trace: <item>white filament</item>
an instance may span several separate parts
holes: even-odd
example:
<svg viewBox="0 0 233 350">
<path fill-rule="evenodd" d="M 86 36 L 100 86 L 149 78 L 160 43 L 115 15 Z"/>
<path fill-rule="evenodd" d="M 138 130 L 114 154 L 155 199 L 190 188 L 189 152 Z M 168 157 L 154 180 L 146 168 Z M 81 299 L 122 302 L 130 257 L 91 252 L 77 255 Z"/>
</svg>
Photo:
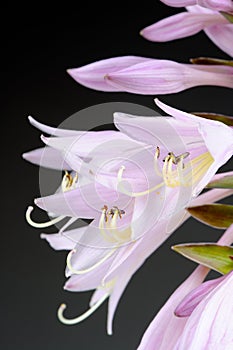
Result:
<svg viewBox="0 0 233 350">
<path fill-rule="evenodd" d="M 57 315 L 59 320 L 64 324 L 69 325 L 73 325 L 79 323 L 83 321 L 87 318 L 99 308 L 105 300 L 109 297 L 109 293 L 105 294 L 104 295 L 104 296 L 97 301 L 92 307 L 81 315 L 77 317 L 72 319 L 68 319 L 63 316 L 64 311 L 66 308 L 66 304 L 61 304 L 61 305 L 58 310 Z"/>
<path fill-rule="evenodd" d="M 85 274 L 95 269 L 103 263 L 110 257 L 112 256 L 115 251 L 116 251 L 117 247 L 111 250 L 101 259 L 95 264 L 88 268 L 83 270 L 77 270 L 73 267 L 71 262 L 72 256 L 75 252 L 76 254 L 76 250 L 74 249 L 70 251 L 67 257 L 67 266 L 69 270 L 73 273 L 78 275 L 81 274 Z"/>
<path fill-rule="evenodd" d="M 31 214 L 34 208 L 31 206 L 29 206 L 26 212 L 26 219 L 28 223 L 32 226 L 36 228 L 45 228 L 54 225 L 64 219 L 67 216 L 60 216 L 53 219 L 47 222 L 41 223 L 34 222 L 31 218 Z"/>
</svg>

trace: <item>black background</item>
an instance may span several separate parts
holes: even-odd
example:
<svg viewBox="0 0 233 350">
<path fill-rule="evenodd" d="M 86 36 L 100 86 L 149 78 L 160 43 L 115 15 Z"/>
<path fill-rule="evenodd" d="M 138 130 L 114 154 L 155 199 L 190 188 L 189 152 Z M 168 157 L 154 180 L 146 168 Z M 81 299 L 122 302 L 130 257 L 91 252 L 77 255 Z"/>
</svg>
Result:
<svg viewBox="0 0 233 350">
<path fill-rule="evenodd" d="M 227 58 L 203 33 L 171 43 L 151 43 L 142 38 L 139 34 L 140 29 L 166 16 L 179 12 L 157 1 L 148 1 L 142 3 L 130 2 L 111 2 L 107 4 L 77 3 L 76 8 L 69 1 L 50 9 L 38 3 L 33 3 L 23 11 L 21 6 L 9 8 L 2 12 L 2 26 L 1 54 L 3 59 L 1 77 L 3 91 L 1 124 L 2 144 L 1 152 L 2 164 L 1 199 L 2 208 L 1 243 L 1 331 L 0 349 L 46 350 L 91 349 L 135 349 L 143 333 L 150 321 L 172 291 L 194 268 L 195 264 L 170 251 L 170 246 L 175 243 L 216 240 L 221 231 L 210 229 L 191 219 L 162 246 L 144 265 L 131 281 L 119 304 L 115 319 L 113 336 L 106 336 L 105 324 L 107 307 L 103 305 L 91 318 L 76 326 L 67 327 L 59 323 L 56 317 L 56 310 L 61 302 L 67 301 L 69 315 L 74 316 L 86 310 L 91 293 L 71 293 L 63 291 L 65 259 L 65 252 L 54 252 L 44 241 L 40 240 L 38 231 L 28 226 L 24 219 L 25 208 L 39 195 L 38 168 L 21 160 L 21 153 L 40 146 L 39 132 L 30 127 L 26 117 L 31 114 L 41 121 L 56 126 L 72 114 L 83 108 L 99 103 L 115 101 L 133 102 L 153 108 L 153 96 L 140 96 L 123 93 L 107 93 L 91 91 L 75 83 L 66 72 L 66 68 L 77 67 L 104 58 L 128 54 L 171 59 L 181 62 L 188 62 L 189 57 L 208 56 Z M 188 111 L 212 111 L 232 114 L 232 92 L 228 89 L 212 87 L 202 87 L 193 89 L 175 95 L 159 96 L 163 101 Z M 38 220 L 43 220 L 47 217 L 37 211 Z"/>
</svg>

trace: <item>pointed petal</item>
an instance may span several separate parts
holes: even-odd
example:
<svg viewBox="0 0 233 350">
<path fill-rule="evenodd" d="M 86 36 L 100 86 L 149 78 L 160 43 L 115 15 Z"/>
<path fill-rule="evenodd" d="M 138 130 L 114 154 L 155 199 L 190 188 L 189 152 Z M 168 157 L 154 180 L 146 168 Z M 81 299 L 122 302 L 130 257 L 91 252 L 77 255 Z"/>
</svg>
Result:
<svg viewBox="0 0 233 350">
<path fill-rule="evenodd" d="M 176 7 L 184 7 L 194 5 L 196 4 L 196 0 L 162 0 L 160 1 L 169 6 Z"/>
<path fill-rule="evenodd" d="M 175 291 L 168 300 L 156 316 L 146 331 L 138 348 L 138 350 L 152 350 L 156 349 L 165 350 L 173 350 L 173 348 L 182 333 L 186 323 L 186 319 L 182 318 L 179 318 L 174 315 L 174 309 L 182 299 L 186 296 L 189 291 L 191 291 L 202 282 L 208 272 L 208 269 L 203 267 L 198 267 Z"/>
<path fill-rule="evenodd" d="M 32 117 L 30 116 L 29 115 L 28 119 L 31 125 L 32 125 L 36 128 L 47 134 L 55 136 L 59 136 L 63 137 L 68 136 L 76 136 L 81 132 L 74 130 L 69 130 L 53 127 L 48 126 L 39 122 Z"/>
<path fill-rule="evenodd" d="M 113 320 L 115 312 L 116 309 L 120 299 L 128 283 L 132 276 L 133 275 L 128 273 L 127 271 L 125 274 L 123 270 L 118 277 L 116 283 L 112 292 L 109 299 L 108 308 L 107 330 L 108 335 L 112 335 L 113 331 Z"/>
<path fill-rule="evenodd" d="M 184 12 L 169 17 L 162 20 L 142 30 L 141 35 L 150 41 L 159 42 L 164 42 L 176 39 L 182 38 L 193 35 L 199 32 L 209 26 L 218 23 L 225 23 L 226 21 L 223 17 L 217 13 L 194 13 Z"/>
<path fill-rule="evenodd" d="M 188 319 L 179 341 L 174 349 L 176 350 L 197 349 L 209 349 L 213 348 L 220 349 L 231 349 L 233 345 L 233 306 L 232 299 L 233 277 L 233 272 L 231 272 L 226 278 L 222 280 L 220 284 L 209 293 L 199 304 Z"/>
<path fill-rule="evenodd" d="M 225 278 L 227 277 L 223 276 L 222 277 L 207 281 L 203 283 L 186 296 L 177 307 L 175 310 L 175 315 L 179 317 L 186 317 L 190 316 L 193 311 L 200 302 L 217 286 L 218 286 L 221 281 Z"/>
<path fill-rule="evenodd" d="M 115 147 L 123 141 L 127 142 L 131 142 L 131 148 L 133 148 L 132 141 L 125 135 L 117 131 L 107 130 L 105 131 L 88 131 L 80 132 L 76 136 L 66 137 L 46 137 L 42 136 L 42 141 L 47 145 L 64 153 L 68 153 L 70 152 L 80 157 L 87 157 L 91 159 L 96 155 L 106 155 L 109 147 L 115 142 Z"/>
<path fill-rule="evenodd" d="M 195 125 L 191 119 L 189 123 L 183 123 L 183 122 L 170 117 L 145 117 L 135 116 L 118 112 L 114 114 L 114 123 L 119 130 L 124 133 L 130 137 L 142 142 L 148 143 L 152 145 L 158 145 L 162 148 L 161 153 L 171 149 L 175 149 L 178 153 L 182 153 L 186 151 L 184 148 L 184 143 L 197 143 L 198 141 L 202 141 L 197 125 Z M 162 153 L 161 158 L 164 157 Z"/>
<path fill-rule="evenodd" d="M 120 204 L 118 193 L 99 184 L 89 183 L 89 184 L 77 187 L 78 188 L 62 193 L 58 193 L 45 197 L 38 198 L 35 200 L 35 204 L 42 209 L 53 213 L 57 215 L 62 215 L 80 218 L 92 219 L 99 216 L 101 213 L 101 209 L 105 203 L 110 207 L 116 205 L 116 199 Z M 125 201 L 123 198 L 123 202 Z"/>
<path fill-rule="evenodd" d="M 118 88 L 112 87 L 114 86 L 109 85 L 105 79 L 106 74 L 119 70 L 123 69 L 137 63 L 142 62 L 149 59 L 143 57 L 131 56 L 123 56 L 121 57 L 116 57 L 103 60 L 95 62 L 79 68 L 74 69 L 70 69 L 66 72 L 71 75 L 71 77 L 75 80 L 82 85 L 96 90 L 105 91 L 118 91 Z"/>
<path fill-rule="evenodd" d="M 47 241 L 53 249 L 58 250 L 70 250 L 74 249 L 74 248 L 86 230 L 87 228 L 85 225 L 84 227 L 80 227 L 80 228 L 55 234 L 44 234 L 42 233 L 40 237 L 43 239 L 47 240 Z"/>
<path fill-rule="evenodd" d="M 61 170 L 71 170 L 71 168 L 64 159 L 64 158 L 61 152 L 55 149 L 48 147 L 44 147 L 42 148 L 36 149 L 29 152 L 23 154 L 22 157 L 26 160 L 34 164 L 48 168 L 52 169 Z"/>
<path fill-rule="evenodd" d="M 198 194 L 207 184 L 222 165 L 226 163 L 228 159 L 232 156 L 233 142 L 233 129 L 220 122 L 206 119 L 187 113 L 183 112 L 171 107 L 166 105 L 157 99 L 155 101 L 157 105 L 167 113 L 179 120 L 186 122 L 190 120 L 197 123 L 199 126 L 199 131 L 202 136 L 205 143 L 214 161 L 210 166 L 206 173 L 196 187 L 194 193 Z M 222 143 L 216 142 L 216 135 L 218 135 L 218 138 Z"/>
</svg>

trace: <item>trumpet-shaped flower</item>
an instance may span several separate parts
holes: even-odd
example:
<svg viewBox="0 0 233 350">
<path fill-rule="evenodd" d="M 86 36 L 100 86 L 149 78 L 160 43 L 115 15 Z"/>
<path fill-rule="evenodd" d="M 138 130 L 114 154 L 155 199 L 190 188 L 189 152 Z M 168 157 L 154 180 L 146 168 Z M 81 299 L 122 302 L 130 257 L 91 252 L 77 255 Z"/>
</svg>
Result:
<svg viewBox="0 0 233 350">
<path fill-rule="evenodd" d="M 105 76 L 106 81 L 120 91 L 124 91 L 139 94 L 154 94 L 152 95 L 174 93 L 197 86 L 210 85 L 233 88 L 233 67 L 219 66 L 198 65 L 175 63 L 177 62 L 166 60 L 158 60 L 154 59 L 137 64 L 115 72 L 109 73 Z"/>
<path fill-rule="evenodd" d="M 174 292 L 153 320 L 146 331 L 137 350 L 151 350 L 156 349 L 160 350 L 205 349 L 231 349 L 226 346 L 229 339 L 232 335 L 232 323 L 228 318 L 223 328 L 224 307 L 220 310 L 221 306 L 221 302 L 229 307 L 229 300 L 228 293 L 231 293 L 232 273 L 226 278 L 216 281 L 206 282 L 206 287 L 201 284 L 207 275 L 209 271 L 208 267 L 199 266 Z M 220 239 L 218 244 L 225 245 L 233 244 L 233 226 L 231 226 Z M 196 305 L 195 309 L 189 318 L 185 317 L 177 317 L 175 314 L 184 312 L 183 316 L 187 316 Z M 221 293 L 221 299 L 224 295 L 224 301 L 219 298 Z M 215 287 L 218 281 L 220 286 Z M 231 314 L 227 312 L 226 318 Z M 226 332 L 226 337 L 224 340 L 224 332 Z M 213 335 L 212 340 L 208 337 Z M 202 293 L 203 299 L 200 303 Z M 230 308 L 232 315 L 232 304 Z M 227 286 L 229 290 L 226 292 Z M 179 305 L 178 309 L 175 308 Z M 207 312 L 207 306 L 209 311 Z"/>
<path fill-rule="evenodd" d="M 186 37 L 197 33 L 203 30 L 206 34 L 219 48 L 227 53 L 231 56 L 233 56 L 232 42 L 233 38 L 233 24 L 228 21 L 221 13 L 214 9 L 207 8 L 197 5 L 187 6 L 187 12 L 180 13 L 169 17 L 147 27 L 141 31 L 142 36 L 151 41 L 158 42 L 163 42 Z M 218 5 L 212 7 L 217 9 Z M 213 0 L 209 2 L 213 4 Z M 226 8 L 223 5 L 222 8 Z"/>
<path fill-rule="evenodd" d="M 143 62 L 149 60 L 148 58 L 133 56 L 124 56 L 122 57 L 118 57 L 102 60 L 95 63 L 92 63 L 82 67 L 74 69 L 68 69 L 67 71 L 70 76 L 75 80 L 80 83 L 80 84 L 93 89 L 103 91 L 117 91 L 119 90 L 110 85 L 106 83 L 105 78 L 105 74 L 124 69 L 135 64 Z"/>
<path fill-rule="evenodd" d="M 109 298 L 107 330 L 109 334 L 112 334 L 112 323 L 115 311 L 120 298 L 133 274 L 137 271 L 144 262 L 163 242 L 168 236 L 166 232 L 167 222 L 169 218 L 158 221 L 157 225 L 151 229 L 148 233 L 137 240 L 121 247 L 109 250 L 85 245 L 75 242 L 80 241 L 80 236 L 85 235 L 87 230 L 82 228 L 64 232 L 58 234 L 42 235 L 42 238 L 46 238 L 53 248 L 71 250 L 67 257 L 67 267 L 66 274 L 69 278 L 64 287 L 68 291 L 76 292 L 96 289 L 90 301 L 90 309 L 83 314 L 73 319 L 68 319 L 64 316 L 64 312 L 66 305 L 62 304 L 58 311 L 58 316 L 61 321 L 66 324 L 75 324 L 81 322 L 94 312 L 107 298 Z M 192 203 L 195 205 L 218 200 L 232 194 L 231 190 L 218 190 L 212 190 L 194 199 Z M 181 224 L 188 218 L 183 209 L 182 214 L 182 220 L 178 223 Z"/>
<path fill-rule="evenodd" d="M 228 274 L 228 275 L 212 281 L 206 282 L 195 290 L 184 300 L 179 308 L 179 311 L 182 315 L 182 311 L 192 308 L 194 308 L 186 323 L 182 333 L 174 349 L 180 350 L 185 349 L 209 349 L 213 348 L 225 350 L 226 349 L 233 349 L 233 304 L 232 300 L 233 278 L 233 271 Z M 192 306 L 189 304 L 195 304 Z"/>
<path fill-rule="evenodd" d="M 50 222 L 43 224 L 34 223 L 31 217 L 32 206 L 27 211 L 27 220 L 34 226 L 42 228 L 62 220 L 66 217 L 70 218 L 57 235 L 41 235 L 56 249 L 72 249 L 68 255 L 66 275 L 71 276 L 65 287 L 69 290 L 77 291 L 97 288 L 91 303 L 91 309 L 83 315 L 73 320 L 68 320 L 63 317 L 64 305 L 59 310 L 59 318 L 65 323 L 72 324 L 82 321 L 100 305 L 110 295 L 109 304 L 108 333 L 112 332 L 111 327 L 113 315 L 119 299 L 131 277 L 144 261 L 168 236 L 185 218 L 185 206 L 204 188 L 218 168 L 232 155 L 232 130 L 222 123 L 209 121 L 171 108 L 165 105 L 158 103 L 171 117 L 131 117 L 120 114 L 115 114 L 115 124 L 120 131 L 92 132 L 77 132 L 65 130 L 56 130 L 40 124 L 31 119 L 32 123 L 45 132 L 56 136 L 41 139 L 47 144 L 44 155 L 42 150 L 30 152 L 23 157 L 33 162 L 48 166 L 49 161 L 45 161 L 47 151 L 50 160 L 52 152 L 59 161 L 58 165 L 53 161 L 53 168 L 64 168 L 67 164 L 72 171 L 64 175 L 59 191 L 53 195 L 37 199 L 35 204 L 55 216 Z M 92 223 L 78 229 L 66 230 L 78 218 L 92 219 Z M 217 131 L 218 138 L 224 138 L 224 144 L 216 146 L 213 137 Z M 217 192 L 220 196 L 227 191 Z"/>
<path fill-rule="evenodd" d="M 185 7 L 195 5 L 203 6 L 204 7 L 215 10 L 224 12 L 231 13 L 233 12 L 233 5 L 232 0 L 160 0 L 164 3 L 169 6 L 176 7 Z"/>
<path fill-rule="evenodd" d="M 206 85 L 213 85 L 233 88 L 233 67 L 221 66 L 183 64 L 172 61 L 146 58 L 131 56 L 118 57 L 102 60 L 77 69 L 70 69 L 68 72 L 78 83 L 96 90 L 109 91 L 126 91 L 131 93 L 144 94 L 165 94 L 178 92 L 192 87 Z M 85 81 L 82 77 L 82 71 L 85 71 Z"/>
</svg>

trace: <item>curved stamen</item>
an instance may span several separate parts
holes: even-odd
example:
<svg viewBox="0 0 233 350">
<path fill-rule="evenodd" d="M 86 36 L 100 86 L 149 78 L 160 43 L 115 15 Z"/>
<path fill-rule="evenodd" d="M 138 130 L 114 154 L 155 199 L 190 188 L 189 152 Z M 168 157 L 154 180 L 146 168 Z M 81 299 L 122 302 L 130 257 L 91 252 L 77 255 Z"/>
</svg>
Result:
<svg viewBox="0 0 233 350">
<path fill-rule="evenodd" d="M 66 259 L 68 269 L 73 273 L 78 275 L 81 274 L 85 274 L 95 269 L 103 263 L 110 257 L 111 257 L 118 247 L 116 247 L 109 251 L 102 259 L 101 259 L 95 264 L 88 268 L 83 270 L 76 270 L 72 265 L 71 260 L 74 253 L 76 253 L 76 249 L 71 250 L 67 256 L 67 261 Z"/>
<path fill-rule="evenodd" d="M 31 206 L 29 206 L 26 212 L 26 219 L 28 223 L 32 226 L 36 228 L 45 228 L 54 225 L 59 222 L 65 218 L 67 217 L 65 216 L 60 216 L 53 219 L 47 222 L 41 223 L 34 222 L 31 218 L 31 214 L 34 208 Z"/>
<path fill-rule="evenodd" d="M 73 325 L 81 322 L 87 318 L 98 309 L 105 300 L 109 297 L 109 293 L 105 293 L 103 297 L 98 300 L 92 307 L 81 315 L 77 317 L 72 319 L 68 319 L 63 316 L 64 311 L 66 308 L 66 304 L 61 304 L 58 310 L 57 315 L 59 320 L 64 324 L 69 325 Z"/>
</svg>

